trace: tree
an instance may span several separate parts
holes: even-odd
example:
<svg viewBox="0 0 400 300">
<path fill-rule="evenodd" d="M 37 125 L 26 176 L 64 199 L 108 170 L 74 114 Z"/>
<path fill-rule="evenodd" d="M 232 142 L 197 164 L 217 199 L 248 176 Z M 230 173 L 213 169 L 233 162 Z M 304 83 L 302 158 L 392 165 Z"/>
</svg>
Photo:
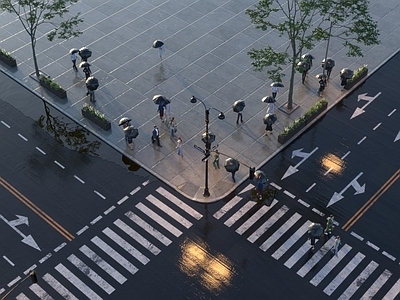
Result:
<svg viewBox="0 0 400 300">
<path fill-rule="evenodd" d="M 79 1 L 79 0 L 7 0 L 0 0 L 0 9 L 4 10 L 17 15 L 23 27 L 30 37 L 31 45 L 36 76 L 39 78 L 40 74 L 39 67 L 37 61 L 35 48 L 36 46 L 36 37 L 38 26 L 45 24 L 49 24 L 54 27 L 47 35 L 48 40 L 52 42 L 55 37 L 62 39 L 67 39 L 71 37 L 79 36 L 83 32 L 76 30 L 76 26 L 84 20 L 80 19 L 80 13 L 69 19 L 63 20 L 63 15 L 69 12 L 68 6 Z"/>
<path fill-rule="evenodd" d="M 334 37 L 342 39 L 344 47 L 349 48 L 347 56 L 362 56 L 361 49 L 358 44 L 362 43 L 366 45 L 379 44 L 377 24 L 368 13 L 368 0 L 261 0 L 255 5 L 255 9 L 247 9 L 246 11 L 255 27 L 264 31 L 272 29 L 277 31 L 280 37 L 288 38 L 287 48 L 274 50 L 270 45 L 263 49 L 251 49 L 248 53 L 252 60 L 252 65 L 256 71 L 261 71 L 268 66 L 267 74 L 272 81 L 280 81 L 284 75 L 282 68 L 290 64 L 290 75 L 287 108 L 292 110 L 293 106 L 294 77 L 296 70 L 296 65 L 304 51 L 310 50 L 315 46 L 316 42 Z M 327 27 L 332 29 L 331 25 L 335 27 L 334 32 L 327 31 Z"/>
</svg>

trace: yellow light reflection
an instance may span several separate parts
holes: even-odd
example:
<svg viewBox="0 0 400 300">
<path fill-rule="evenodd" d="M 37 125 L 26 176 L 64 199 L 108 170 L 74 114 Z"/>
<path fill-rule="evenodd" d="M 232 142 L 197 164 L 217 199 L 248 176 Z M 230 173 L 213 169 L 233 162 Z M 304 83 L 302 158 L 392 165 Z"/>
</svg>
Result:
<svg viewBox="0 0 400 300">
<path fill-rule="evenodd" d="M 186 239 L 184 243 L 181 246 L 181 256 L 179 262 L 180 270 L 187 275 L 197 279 L 203 287 L 217 294 L 230 284 L 230 282 L 234 274 L 232 264 L 223 254 L 214 255 L 206 250 L 206 245 L 202 245 Z"/>
<path fill-rule="evenodd" d="M 345 165 L 344 161 L 340 158 L 337 156 L 333 154 L 328 154 L 321 158 L 322 165 L 325 169 L 325 170 L 330 172 L 331 173 L 335 173 L 333 174 L 339 175 L 344 171 Z"/>
</svg>

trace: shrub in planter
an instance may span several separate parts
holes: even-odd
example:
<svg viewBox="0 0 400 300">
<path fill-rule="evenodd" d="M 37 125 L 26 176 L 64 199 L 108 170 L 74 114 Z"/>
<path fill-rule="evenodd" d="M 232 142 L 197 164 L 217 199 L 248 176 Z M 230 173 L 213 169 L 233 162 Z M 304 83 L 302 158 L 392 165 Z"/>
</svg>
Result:
<svg viewBox="0 0 400 300">
<path fill-rule="evenodd" d="M 353 87 L 356 84 L 363 78 L 367 75 L 368 71 L 368 66 L 365 64 L 355 71 L 352 77 L 348 79 L 344 88 L 348 90 L 349 89 Z"/>
<path fill-rule="evenodd" d="M 2 61 L 11 67 L 15 67 L 16 65 L 16 59 L 8 52 L 0 48 L 0 60 Z"/>
<path fill-rule="evenodd" d="M 278 141 L 282 144 L 286 142 L 288 140 L 303 128 L 308 123 L 321 113 L 322 111 L 326 109 L 328 103 L 326 99 L 322 98 L 314 105 L 307 110 L 304 115 L 301 116 L 288 126 L 284 128 L 284 130 L 280 133 L 278 137 Z"/>
<path fill-rule="evenodd" d="M 61 98 L 65 98 L 66 96 L 66 92 L 58 83 L 54 81 L 49 77 L 42 75 L 39 78 L 39 83 L 44 87 L 49 90 L 56 95 Z"/>
<path fill-rule="evenodd" d="M 109 130 L 111 127 L 111 122 L 106 118 L 105 114 L 102 113 L 92 106 L 85 103 L 83 106 L 82 111 L 82 115 L 87 118 L 91 121 L 105 130 Z"/>
</svg>

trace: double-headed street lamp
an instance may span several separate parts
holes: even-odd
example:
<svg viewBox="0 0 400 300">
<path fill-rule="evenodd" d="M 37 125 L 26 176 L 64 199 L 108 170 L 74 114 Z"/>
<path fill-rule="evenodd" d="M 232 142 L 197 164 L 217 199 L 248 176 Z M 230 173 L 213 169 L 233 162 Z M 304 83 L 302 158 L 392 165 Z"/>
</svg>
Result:
<svg viewBox="0 0 400 300">
<path fill-rule="evenodd" d="M 204 102 L 194 96 L 192 96 L 190 100 L 191 103 L 196 103 L 198 99 L 203 105 L 205 109 L 205 132 L 202 136 L 202 140 L 205 144 L 205 152 L 204 150 L 205 157 L 201 160 L 206 162 L 205 163 L 205 186 L 203 196 L 209 198 L 210 194 L 208 186 L 208 160 L 210 156 L 211 143 L 215 140 L 215 135 L 210 132 L 209 131 L 209 118 L 210 110 L 213 109 L 219 112 L 218 119 L 222 120 L 226 118 L 222 111 L 220 111 L 217 109 L 211 107 L 207 109 L 207 108 Z"/>
</svg>

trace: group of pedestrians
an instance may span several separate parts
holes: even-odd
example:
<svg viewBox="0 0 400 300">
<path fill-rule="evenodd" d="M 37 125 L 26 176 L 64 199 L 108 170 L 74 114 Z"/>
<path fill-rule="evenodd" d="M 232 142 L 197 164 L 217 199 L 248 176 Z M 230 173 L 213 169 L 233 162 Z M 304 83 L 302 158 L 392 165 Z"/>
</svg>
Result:
<svg viewBox="0 0 400 300">
<path fill-rule="evenodd" d="M 325 229 L 323 231 L 324 239 L 326 243 L 329 240 L 333 233 L 334 227 L 335 229 L 334 222 L 334 217 L 335 216 L 331 215 L 327 218 Z M 341 239 L 339 235 L 338 234 L 335 238 L 334 243 L 331 249 L 330 248 L 331 257 L 335 256 L 338 257 L 339 248 L 341 244 Z M 318 239 L 321 237 L 311 236 L 309 238 L 311 241 L 311 252 L 315 251 L 314 250 L 316 239 Z"/>
<path fill-rule="evenodd" d="M 83 68 L 83 72 L 85 75 L 85 81 L 92 75 L 92 71 L 91 71 L 89 63 L 87 63 L 87 59 L 85 59 L 82 57 L 81 56 L 81 61 L 84 62 L 86 62 L 86 64 Z M 76 65 L 77 58 L 77 54 L 80 54 L 80 51 L 79 50 L 71 52 L 71 58 L 73 70 L 78 73 L 78 69 Z M 90 102 L 94 102 L 93 103 L 96 101 L 94 95 L 94 90 L 87 88 L 86 96 L 89 96 L 90 94 Z"/>
</svg>

